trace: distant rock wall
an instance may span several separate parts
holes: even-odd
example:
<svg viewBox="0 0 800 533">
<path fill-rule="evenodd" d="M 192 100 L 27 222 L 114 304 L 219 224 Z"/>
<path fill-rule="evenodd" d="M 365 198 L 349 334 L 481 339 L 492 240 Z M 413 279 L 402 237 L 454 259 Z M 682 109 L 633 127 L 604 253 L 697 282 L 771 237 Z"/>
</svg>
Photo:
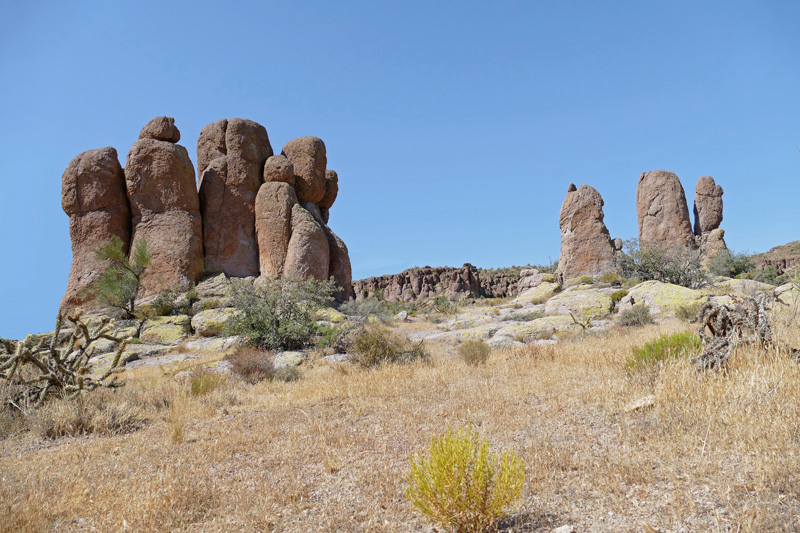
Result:
<svg viewBox="0 0 800 533">
<path fill-rule="evenodd" d="M 459 268 L 455 267 L 425 267 L 408 269 L 398 274 L 373 277 L 353 282 L 351 298 L 359 301 L 370 298 L 376 298 L 392 301 L 402 301 L 407 302 L 427 299 L 440 296 L 476 298 L 481 297 L 503 297 L 516 295 L 519 279 L 506 272 L 480 273 L 476 267 L 468 263 Z"/>
<path fill-rule="evenodd" d="M 92 309 L 91 286 L 107 266 L 93 252 L 116 235 L 129 250 L 141 239 L 146 239 L 152 258 L 143 278 L 139 296 L 148 297 L 163 290 L 188 289 L 204 275 L 223 273 L 230 277 L 309 278 L 326 279 L 333 277 L 342 290 L 337 297 L 344 300 L 351 292 L 351 269 L 347 246 L 328 228 L 329 212 L 338 194 L 338 174 L 327 168 L 327 151 L 321 138 L 304 137 L 287 142 L 280 156 L 274 156 L 266 129 L 253 121 L 235 118 L 218 120 L 202 129 L 197 144 L 197 186 L 194 168 L 185 148 L 178 144 L 180 133 L 171 117 L 158 117 L 145 124 L 127 157 L 124 171 L 113 148 L 86 151 L 72 160 L 62 177 L 62 207 L 70 219 L 73 260 L 67 289 L 61 304 L 61 309 Z"/>
</svg>

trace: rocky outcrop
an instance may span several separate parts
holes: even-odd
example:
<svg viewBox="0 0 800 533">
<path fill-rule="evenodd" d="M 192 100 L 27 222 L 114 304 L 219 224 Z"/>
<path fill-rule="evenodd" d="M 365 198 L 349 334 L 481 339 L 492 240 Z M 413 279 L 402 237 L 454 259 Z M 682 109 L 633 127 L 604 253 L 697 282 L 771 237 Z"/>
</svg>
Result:
<svg viewBox="0 0 800 533">
<path fill-rule="evenodd" d="M 642 173 L 638 181 L 636 205 L 639 229 L 639 242 L 641 246 L 690 247 L 695 246 L 684 190 L 677 176 L 670 172 L 659 170 Z"/>
<path fill-rule="evenodd" d="M 258 276 L 259 272 L 259 258 L 255 232 L 255 201 L 265 169 L 265 161 L 273 154 L 266 129 L 258 123 L 245 119 L 233 118 L 228 120 L 222 119 L 203 128 L 198 139 L 198 175 L 200 208 L 203 224 L 203 238 L 206 273 L 222 273 L 236 277 Z"/>
<path fill-rule="evenodd" d="M 70 162 L 62 177 L 62 208 L 69 217 L 69 227 L 72 246 L 73 258 L 67 288 L 61 303 L 61 309 L 91 306 L 92 296 L 89 287 L 102 273 L 106 266 L 105 262 L 98 259 L 94 253 L 97 248 L 107 243 L 116 235 L 127 248 L 130 242 L 131 226 L 130 208 L 125 188 L 125 177 L 114 148 L 107 147 L 81 153 Z"/>
<path fill-rule="evenodd" d="M 574 184 L 570 184 L 566 197 L 562 205 L 559 221 L 561 232 L 561 248 L 558 272 L 565 279 L 586 275 L 595 276 L 617 271 L 617 266 L 614 244 L 604 223 L 603 200 L 600 194 L 593 188 L 587 185 L 581 185 L 577 190 Z"/>
<path fill-rule="evenodd" d="M 794 241 L 784 245 L 771 248 L 769 251 L 761 254 L 754 255 L 753 259 L 758 269 L 763 269 L 769 266 L 774 266 L 778 275 L 792 271 L 800 270 L 800 241 Z"/>
<path fill-rule="evenodd" d="M 698 179 L 696 186 L 694 205 L 694 215 L 695 219 L 694 230 L 695 235 L 704 235 L 720 227 L 723 217 L 723 203 L 722 199 L 723 191 L 722 186 L 716 185 L 713 178 L 709 176 L 703 176 Z"/>
<path fill-rule="evenodd" d="M 334 171 L 326 169 L 326 151 L 324 143 L 316 137 L 305 137 L 287 142 L 281 155 L 268 158 L 263 173 L 264 181 L 257 194 L 255 204 L 255 230 L 258 244 L 260 271 L 263 276 L 274 278 L 286 277 L 303 280 L 311 278 L 326 279 L 332 277 L 341 289 L 336 296 L 340 301 L 348 298 L 351 292 L 352 275 L 348 250 L 343 241 L 327 226 L 328 214 L 338 194 L 338 176 Z"/>
<path fill-rule="evenodd" d="M 141 279 L 140 296 L 146 297 L 164 290 L 186 289 L 199 279 L 203 271 L 203 258 L 202 233 L 198 194 L 195 183 L 193 166 L 185 147 L 155 137 L 165 137 L 163 124 L 171 122 L 164 117 L 159 117 L 147 124 L 129 152 L 124 172 L 131 209 L 133 230 L 132 249 L 140 239 L 146 239 L 151 255 L 151 263 Z M 169 138 L 179 138 L 179 133 L 172 132 Z"/>
<path fill-rule="evenodd" d="M 479 272 L 473 265 L 466 263 L 461 268 L 451 267 L 425 267 L 408 269 L 398 274 L 373 277 L 353 282 L 351 298 L 357 300 L 376 298 L 392 301 L 408 301 L 422 300 L 440 296 L 474 298 L 482 297 L 491 298 L 500 298 L 517 294 L 517 285 L 520 278 L 512 272 L 504 270 Z M 530 272 L 537 272 L 531 268 Z"/>
</svg>

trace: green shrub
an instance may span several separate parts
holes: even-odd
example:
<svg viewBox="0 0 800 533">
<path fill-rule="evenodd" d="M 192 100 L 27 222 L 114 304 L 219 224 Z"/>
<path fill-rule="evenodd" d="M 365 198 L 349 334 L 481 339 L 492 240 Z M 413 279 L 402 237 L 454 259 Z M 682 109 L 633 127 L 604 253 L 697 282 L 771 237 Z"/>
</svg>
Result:
<svg viewBox="0 0 800 533">
<path fill-rule="evenodd" d="M 734 278 L 753 271 L 755 267 L 750 255 L 743 253 L 736 253 L 729 250 L 722 250 L 710 260 L 708 262 L 707 267 L 709 273 L 715 276 L 722 276 Z"/>
<path fill-rule="evenodd" d="M 371 298 L 358 301 L 352 300 L 342 303 L 339 307 L 339 311 L 348 316 L 356 318 L 365 318 L 370 316 L 374 316 L 380 318 L 387 318 L 390 316 L 382 304 L 383 302 L 377 299 Z"/>
<path fill-rule="evenodd" d="M 450 299 L 446 296 L 439 296 L 434 299 L 433 304 L 434 310 L 441 314 L 446 315 L 453 315 L 457 313 L 458 309 L 458 303 Z"/>
<path fill-rule="evenodd" d="M 693 354 L 699 352 L 702 345 L 701 339 L 693 333 L 688 332 L 669 335 L 665 335 L 652 342 L 647 343 L 643 346 L 633 348 L 633 355 L 627 359 L 625 365 L 627 369 L 632 370 L 642 369 L 652 364 L 665 361 L 669 359 Z"/>
<path fill-rule="evenodd" d="M 391 363 L 405 363 L 420 359 L 427 360 L 429 355 L 423 346 L 422 341 L 415 343 L 406 337 L 379 325 L 370 325 L 362 330 L 353 340 L 350 349 L 354 362 L 364 367 L 373 367 L 386 362 Z"/>
<path fill-rule="evenodd" d="M 584 275 L 585 276 L 581 276 L 574 279 L 574 283 L 577 284 L 594 284 L 595 280 L 592 276 Z"/>
<path fill-rule="evenodd" d="M 621 289 L 616 291 L 611 294 L 612 310 L 616 308 L 617 304 L 624 298 L 628 295 L 628 291 L 624 289 Z"/>
<path fill-rule="evenodd" d="M 491 351 L 491 346 L 480 340 L 470 340 L 461 344 L 458 348 L 458 353 L 468 365 L 476 366 L 479 364 L 485 364 L 487 361 Z"/>
<path fill-rule="evenodd" d="M 653 280 L 694 288 L 701 286 L 708 280 L 702 262 L 702 255 L 699 249 L 692 249 L 685 247 L 674 249 L 658 245 L 650 245 L 640 247 L 637 239 L 631 239 L 625 242 L 626 253 L 621 255 L 621 263 L 623 275 L 627 278 L 635 278 L 642 281 Z"/>
<path fill-rule="evenodd" d="M 507 514 L 507 509 L 519 501 L 524 479 L 524 465 L 515 452 L 510 450 L 498 456 L 490 452 L 488 441 L 474 433 L 470 424 L 453 432 L 450 428 L 440 437 L 432 437 L 427 457 L 419 453 L 411 459 L 411 471 L 408 477 L 409 486 L 405 493 L 410 502 L 423 514 L 443 527 L 457 532 L 478 533 L 495 524 Z"/>
<path fill-rule="evenodd" d="M 247 344 L 272 349 L 298 349 L 306 346 L 317 332 L 315 312 L 333 300 L 333 295 L 336 286 L 333 281 L 320 281 L 313 279 L 301 282 L 288 279 L 266 280 L 257 289 L 249 284 L 235 280 L 231 280 L 231 304 L 242 312 L 234 317 L 225 327 L 225 334 L 242 336 Z"/>
<path fill-rule="evenodd" d="M 193 396 L 202 396 L 218 388 L 223 385 L 225 381 L 225 377 L 219 373 L 213 372 L 206 369 L 191 372 L 190 377 L 190 391 Z"/>
<path fill-rule="evenodd" d="M 648 307 L 643 304 L 635 304 L 630 308 L 619 313 L 617 323 L 622 326 L 635 327 L 653 323 L 654 321 Z"/>
<path fill-rule="evenodd" d="M 102 305 L 113 307 L 122 310 L 129 318 L 135 315 L 135 302 L 139 289 L 141 277 L 151 261 L 151 257 L 148 245 L 145 239 L 139 239 L 129 258 L 126 246 L 118 236 L 114 235 L 111 241 L 95 250 L 95 254 L 98 259 L 106 261 L 108 265 L 101 275 L 89 288 L 96 300 Z"/>
</svg>

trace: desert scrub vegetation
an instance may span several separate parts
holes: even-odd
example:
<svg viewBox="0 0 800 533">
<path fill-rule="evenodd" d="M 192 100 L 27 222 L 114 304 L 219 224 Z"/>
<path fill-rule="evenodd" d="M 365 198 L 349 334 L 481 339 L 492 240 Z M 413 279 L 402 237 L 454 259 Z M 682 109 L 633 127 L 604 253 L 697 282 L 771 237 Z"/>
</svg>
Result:
<svg viewBox="0 0 800 533">
<path fill-rule="evenodd" d="M 269 349 L 297 349 L 306 346 L 318 331 L 314 312 L 332 302 L 336 286 L 332 280 L 320 281 L 313 278 L 302 282 L 289 279 L 270 280 L 266 279 L 257 287 L 238 280 L 232 280 L 230 288 L 233 307 L 240 309 L 240 313 L 226 325 L 225 333 L 231 335 L 240 335 L 248 345 L 263 347 Z"/>
<path fill-rule="evenodd" d="M 622 273 L 625 278 L 636 279 L 641 281 L 652 280 L 679 285 L 695 289 L 707 283 L 707 274 L 702 262 L 702 255 L 699 249 L 692 249 L 685 247 L 675 250 L 659 245 L 640 246 L 638 239 L 630 239 L 625 242 L 624 252 L 621 262 Z"/>
<path fill-rule="evenodd" d="M 369 368 L 386 363 L 406 363 L 418 360 L 427 360 L 429 355 L 422 342 L 413 342 L 405 336 L 380 325 L 374 324 L 367 326 L 355 335 L 350 347 L 350 351 L 354 362 L 363 367 Z"/>
<path fill-rule="evenodd" d="M 286 382 L 298 380 L 302 372 L 297 368 L 293 366 L 276 367 L 274 360 L 275 353 L 262 348 L 255 347 L 242 347 L 227 359 L 231 366 L 231 372 L 250 384 L 254 384 L 263 381 L 270 381 L 277 380 Z"/>
<path fill-rule="evenodd" d="M 620 312 L 617 319 L 617 324 L 626 327 L 637 327 L 653 323 L 654 321 L 648 307 L 643 304 L 635 304 L 630 308 Z"/>
<path fill-rule="evenodd" d="M 406 496 L 419 511 L 441 526 L 458 533 L 481 533 L 488 527 L 495 524 L 508 513 L 508 508 L 520 500 L 524 477 L 524 465 L 514 450 L 506 450 L 499 457 L 490 451 L 488 441 L 477 434 L 469 424 L 454 431 L 449 427 L 443 435 L 432 437 L 427 455 L 419 454 L 412 458 Z"/>
<path fill-rule="evenodd" d="M 468 340 L 459 345 L 458 349 L 458 353 L 465 362 L 469 365 L 476 366 L 480 364 L 486 364 L 487 361 L 491 352 L 491 347 L 486 343 L 480 340 Z"/>
<path fill-rule="evenodd" d="M 139 290 L 141 277 L 151 262 L 151 256 L 146 239 L 139 239 L 130 256 L 126 246 L 118 236 L 114 235 L 111 241 L 99 247 L 95 251 L 97 258 L 106 261 L 108 265 L 99 278 L 90 286 L 89 290 L 100 305 L 120 309 L 129 318 L 134 317 L 136 309 L 135 305 Z"/>
<path fill-rule="evenodd" d="M 5 407 L 12 407 L 21 411 L 40 407 L 48 397 L 59 395 L 70 400 L 83 393 L 102 387 L 112 389 L 123 385 L 116 375 L 124 370 L 120 363 L 127 340 L 112 333 L 109 318 L 102 319 L 98 325 L 92 327 L 78 315 L 65 316 L 59 312 L 53 333 L 39 336 L 29 335 L 21 341 L 3 341 L 0 345 L 0 381 L 5 382 L 5 396 L 1 399 Z M 116 347 L 107 370 L 99 374 L 93 373 L 89 360 L 93 356 L 95 343 L 101 340 L 111 341 Z M 62 337 L 62 326 L 67 326 L 71 331 Z"/>
<path fill-rule="evenodd" d="M 692 356 L 700 351 L 702 345 L 700 337 L 690 332 L 683 332 L 662 336 L 655 340 L 633 348 L 631 356 L 626 359 L 625 366 L 629 371 L 637 371 L 673 358 Z"/>
</svg>

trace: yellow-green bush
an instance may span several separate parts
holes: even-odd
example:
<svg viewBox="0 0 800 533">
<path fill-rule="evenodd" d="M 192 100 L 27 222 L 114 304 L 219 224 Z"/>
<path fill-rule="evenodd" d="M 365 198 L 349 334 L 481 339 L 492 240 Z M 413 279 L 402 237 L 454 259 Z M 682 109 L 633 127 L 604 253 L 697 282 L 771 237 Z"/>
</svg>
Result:
<svg viewBox="0 0 800 533">
<path fill-rule="evenodd" d="M 458 349 L 459 354 L 467 364 L 475 366 L 479 364 L 485 364 L 491 351 L 491 347 L 486 343 L 480 340 L 468 340 L 459 346 Z"/>
<path fill-rule="evenodd" d="M 699 337 L 693 333 L 688 332 L 669 335 L 664 335 L 653 341 L 642 346 L 633 348 L 633 354 L 626 361 L 626 368 L 630 370 L 637 370 L 642 369 L 652 364 L 676 357 L 695 354 L 700 350 L 702 343 Z"/>
<path fill-rule="evenodd" d="M 521 460 L 513 450 L 503 452 L 499 457 L 490 451 L 488 441 L 475 433 L 470 424 L 455 431 L 449 428 L 442 436 L 432 438 L 427 457 L 419 453 L 411 459 L 411 471 L 408 478 L 409 486 L 405 493 L 410 502 L 422 513 L 441 526 L 460 533 L 477 533 L 496 523 L 507 514 L 507 509 L 519 501 L 524 479 L 524 468 Z"/>
</svg>

